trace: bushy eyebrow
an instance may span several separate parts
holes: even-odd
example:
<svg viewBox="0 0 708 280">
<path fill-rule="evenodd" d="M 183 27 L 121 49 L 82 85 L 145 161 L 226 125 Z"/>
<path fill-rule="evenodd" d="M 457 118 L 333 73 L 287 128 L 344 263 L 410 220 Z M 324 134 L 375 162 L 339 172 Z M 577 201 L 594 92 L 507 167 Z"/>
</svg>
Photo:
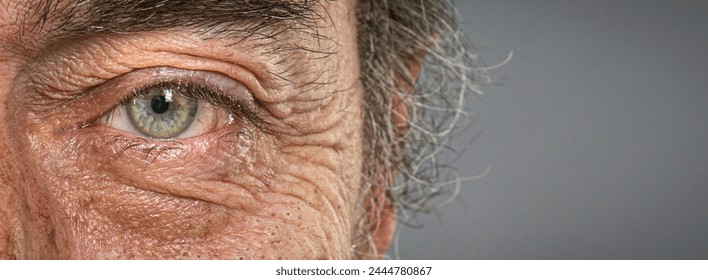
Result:
<svg viewBox="0 0 708 280">
<path fill-rule="evenodd" d="M 296 29 L 311 30 L 316 34 L 317 22 L 324 18 L 318 8 L 320 0 L 36 0 L 34 5 L 28 9 L 24 19 L 35 19 L 26 21 L 23 29 L 32 33 L 47 33 L 51 36 L 79 36 L 96 33 L 126 33 L 175 29 L 182 29 L 192 32 L 220 36 L 238 36 L 243 39 L 255 35 L 274 37 L 285 31 Z"/>
</svg>

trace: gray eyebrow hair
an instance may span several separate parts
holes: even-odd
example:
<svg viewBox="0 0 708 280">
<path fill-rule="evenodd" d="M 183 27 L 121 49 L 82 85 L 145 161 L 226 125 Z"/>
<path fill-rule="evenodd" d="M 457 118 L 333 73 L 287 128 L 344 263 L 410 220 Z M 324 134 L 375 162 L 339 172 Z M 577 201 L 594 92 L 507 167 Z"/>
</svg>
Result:
<svg viewBox="0 0 708 280">
<path fill-rule="evenodd" d="M 182 29 L 196 33 L 220 36 L 238 36 L 242 40 L 255 35 L 273 38 L 289 30 L 295 30 L 317 36 L 317 22 L 326 18 L 326 11 L 322 12 L 316 7 L 321 5 L 319 0 L 150 0 L 77 0 L 67 5 L 66 0 L 41 0 L 25 13 L 25 18 L 34 18 L 24 30 L 34 33 L 45 31 L 51 36 L 79 36 L 96 33 L 128 33 L 159 30 Z"/>
</svg>

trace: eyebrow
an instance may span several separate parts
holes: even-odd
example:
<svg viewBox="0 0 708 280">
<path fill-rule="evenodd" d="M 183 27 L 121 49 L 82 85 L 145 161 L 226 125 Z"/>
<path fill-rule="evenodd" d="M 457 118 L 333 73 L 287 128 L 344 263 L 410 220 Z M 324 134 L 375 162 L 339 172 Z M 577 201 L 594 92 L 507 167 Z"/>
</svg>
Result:
<svg viewBox="0 0 708 280">
<path fill-rule="evenodd" d="M 255 35 L 273 38 L 288 30 L 315 30 L 311 34 L 316 34 L 317 22 L 325 17 L 316 7 L 321 5 L 319 0 L 246 0 L 242 1 L 228 0 L 77 0 L 67 5 L 60 5 L 61 0 L 42 0 L 38 4 L 28 10 L 25 18 L 35 18 L 24 24 L 32 24 L 22 29 L 34 33 L 47 32 L 50 37 L 79 36 L 98 33 L 128 33 L 177 29 L 185 29 L 192 32 L 217 36 L 237 36 L 242 40 Z"/>
</svg>

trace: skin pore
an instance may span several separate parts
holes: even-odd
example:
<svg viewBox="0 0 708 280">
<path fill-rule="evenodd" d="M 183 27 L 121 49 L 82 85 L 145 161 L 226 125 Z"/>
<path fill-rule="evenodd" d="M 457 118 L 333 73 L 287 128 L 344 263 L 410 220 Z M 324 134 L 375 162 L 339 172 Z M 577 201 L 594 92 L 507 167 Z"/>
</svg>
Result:
<svg viewBox="0 0 708 280">
<path fill-rule="evenodd" d="M 390 217 L 370 235 L 362 234 L 361 219 L 368 216 L 362 201 L 363 108 L 356 29 L 355 0 L 320 1 L 299 12 L 295 4 L 260 13 L 274 26 L 253 26 L 253 20 L 220 24 L 203 19 L 180 25 L 160 18 L 184 14 L 177 9 L 166 15 L 154 14 L 155 23 L 137 19 L 135 25 L 120 26 L 121 15 L 105 18 L 91 18 L 111 9 L 93 9 L 93 2 L 0 0 L 0 113 L 0 258 L 39 259 L 63 258 L 82 259 L 124 258 L 319 259 L 377 258 L 389 245 L 394 221 Z M 132 128 L 124 109 L 140 91 L 158 83 L 178 92 L 181 87 L 206 88 L 188 99 L 200 105 L 194 125 L 182 134 L 164 138 L 145 135 Z"/>
</svg>

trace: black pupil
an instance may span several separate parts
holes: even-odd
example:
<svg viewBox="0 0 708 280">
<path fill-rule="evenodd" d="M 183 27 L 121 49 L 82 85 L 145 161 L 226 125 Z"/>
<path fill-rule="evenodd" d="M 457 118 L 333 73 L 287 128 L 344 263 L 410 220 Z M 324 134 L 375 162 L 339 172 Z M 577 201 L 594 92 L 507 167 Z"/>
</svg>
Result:
<svg viewBox="0 0 708 280">
<path fill-rule="evenodd" d="M 165 97 L 164 95 L 160 95 L 152 98 L 151 102 L 151 106 L 154 112 L 158 114 L 159 114 L 163 113 L 169 109 L 169 102 L 167 102 Z"/>
</svg>

